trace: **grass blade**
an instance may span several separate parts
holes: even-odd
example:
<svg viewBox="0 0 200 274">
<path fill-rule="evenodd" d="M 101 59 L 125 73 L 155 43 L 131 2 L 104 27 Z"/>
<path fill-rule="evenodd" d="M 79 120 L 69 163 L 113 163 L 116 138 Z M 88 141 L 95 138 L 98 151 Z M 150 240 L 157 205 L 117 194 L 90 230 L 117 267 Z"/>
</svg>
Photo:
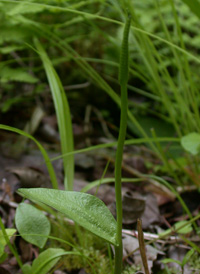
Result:
<svg viewBox="0 0 200 274">
<path fill-rule="evenodd" d="M 73 142 L 73 137 L 72 124 L 70 110 L 68 102 L 61 82 L 48 56 L 39 41 L 35 38 L 35 44 L 38 52 L 42 60 L 46 73 L 50 87 L 54 103 L 58 124 L 61 141 L 61 149 L 63 154 L 73 151 L 74 147 Z M 64 170 L 64 184 L 66 190 L 73 190 L 74 170 L 74 157 L 75 156 L 71 155 L 63 158 Z"/>
<path fill-rule="evenodd" d="M 42 154 L 46 164 L 49 174 L 51 180 L 52 186 L 54 189 L 58 189 L 58 185 L 56 177 L 53 166 L 52 165 L 48 155 L 46 151 L 42 145 L 31 135 L 19 129 L 12 127 L 0 124 L 0 129 L 1 129 L 17 133 L 30 139 L 35 142 L 38 147 L 40 150 Z"/>
</svg>

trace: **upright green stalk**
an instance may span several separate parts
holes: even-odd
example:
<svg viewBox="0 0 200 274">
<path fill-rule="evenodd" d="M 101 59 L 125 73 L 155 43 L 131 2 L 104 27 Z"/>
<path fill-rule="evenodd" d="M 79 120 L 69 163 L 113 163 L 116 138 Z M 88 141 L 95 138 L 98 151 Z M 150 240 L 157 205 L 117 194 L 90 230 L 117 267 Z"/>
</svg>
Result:
<svg viewBox="0 0 200 274">
<path fill-rule="evenodd" d="M 117 240 L 120 245 L 115 247 L 115 274 L 122 274 L 122 257 L 123 253 L 122 238 L 122 206 L 121 183 L 121 169 L 123 153 L 123 149 L 126 133 L 127 123 L 128 101 L 127 91 L 128 73 L 128 38 L 130 26 L 131 18 L 129 17 L 125 25 L 123 39 L 121 49 L 120 59 L 119 78 L 119 83 L 121 87 L 121 108 L 120 127 L 118 140 L 115 167 L 115 192 L 116 200 L 117 222 Z"/>
<path fill-rule="evenodd" d="M 2 219 L 0 216 L 0 227 L 1 229 L 6 242 L 10 250 L 15 257 L 17 262 L 20 267 L 21 269 L 23 265 L 23 264 L 15 248 L 10 242 L 8 235 L 7 235 L 5 227 L 2 221 Z"/>
</svg>

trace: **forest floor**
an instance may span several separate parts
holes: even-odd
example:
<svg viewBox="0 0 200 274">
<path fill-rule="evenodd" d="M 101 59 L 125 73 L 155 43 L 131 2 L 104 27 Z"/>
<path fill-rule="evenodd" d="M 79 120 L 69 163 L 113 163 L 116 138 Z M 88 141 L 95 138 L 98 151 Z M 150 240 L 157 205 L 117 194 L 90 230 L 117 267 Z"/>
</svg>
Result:
<svg viewBox="0 0 200 274">
<path fill-rule="evenodd" d="M 122 188 L 123 202 L 123 228 L 124 264 L 135 266 L 135 271 L 140 268 L 136 267 L 143 264 L 138 249 L 138 241 L 137 220 L 141 217 L 146 249 L 148 265 L 152 273 L 182 273 L 187 274 L 200 272 L 200 260 L 196 252 L 187 261 L 183 268 L 175 260 L 182 262 L 185 255 L 192 248 L 183 240 L 183 236 L 199 247 L 200 238 L 191 228 L 191 224 L 185 231 L 173 232 L 173 224 L 182 224 L 189 219 L 174 193 L 154 179 L 143 178 L 141 174 L 153 174 L 157 167 L 162 177 L 173 184 L 174 180 L 162 171 L 162 163 L 148 147 L 143 146 L 129 145 L 124 148 L 122 173 L 124 180 Z M 0 213 L 6 229 L 14 226 L 15 210 L 22 199 L 15 191 L 20 187 L 51 187 L 44 159 L 33 143 L 13 133 L 1 131 L 0 140 L 1 144 L 0 167 Z M 85 153 L 79 153 L 75 155 L 75 173 L 74 190 L 79 191 L 88 185 L 88 183 L 101 179 L 107 164 L 107 169 L 104 178 L 114 178 L 114 164 L 116 147 L 96 150 Z M 75 150 L 96 144 L 113 142 L 105 121 L 96 121 L 91 125 L 73 123 L 75 143 Z M 42 117 L 34 136 L 43 144 L 51 159 L 59 155 L 60 147 L 55 115 Z M 115 195 L 114 182 L 107 184 L 101 184 L 91 189 L 89 192 L 104 201 L 115 217 Z M 32 262 L 34 258 L 38 256 L 39 249 L 19 237 L 14 236 L 12 240 L 15 244 L 23 263 Z M 200 208 L 198 190 L 194 187 L 185 189 L 180 187 L 179 192 L 182 198 L 187 205 L 192 215 L 196 217 Z M 5 274 L 20 273 L 16 259 L 6 246 L 8 257 L 0 266 L 0 273 Z M 58 180 L 60 189 L 64 189 L 63 180 L 62 158 L 52 161 Z M 74 270 L 72 265 L 70 270 L 60 266 L 51 273 L 59 274 L 63 273 L 89 273 L 80 266 Z M 167 265 L 170 272 L 166 272 L 165 265 L 160 261 L 167 258 L 171 259 Z M 171 233 L 166 237 L 160 237 L 161 233 L 171 228 Z M 139 182 L 127 182 L 134 178 L 139 178 Z M 200 223 L 197 219 L 197 226 L 200 227 Z"/>
</svg>

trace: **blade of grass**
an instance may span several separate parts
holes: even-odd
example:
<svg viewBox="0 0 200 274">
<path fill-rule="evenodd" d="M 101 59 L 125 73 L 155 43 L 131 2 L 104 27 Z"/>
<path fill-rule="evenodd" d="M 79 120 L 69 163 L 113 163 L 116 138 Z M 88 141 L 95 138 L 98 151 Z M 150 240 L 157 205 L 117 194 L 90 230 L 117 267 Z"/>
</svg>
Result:
<svg viewBox="0 0 200 274">
<path fill-rule="evenodd" d="M 76 51 L 75 51 L 68 45 L 63 45 L 62 41 L 57 37 L 55 35 L 51 35 L 51 33 L 47 33 L 49 34 L 44 35 L 49 39 L 55 44 L 55 40 L 59 40 L 57 45 L 64 51 L 70 55 L 74 61 L 78 63 L 78 65 L 85 70 L 95 82 L 96 83 L 106 91 L 116 103 L 120 105 L 120 102 L 118 97 L 111 88 L 92 67 L 79 56 Z M 168 44 L 182 52 L 184 51 L 183 50 L 177 46 L 172 43 L 161 38 L 146 32 L 138 28 L 133 27 L 135 30 L 155 38 Z M 135 118 L 132 114 L 132 113 L 128 112 L 129 117 L 131 120 L 142 134 L 142 135 L 146 137 L 146 135 L 144 131 L 139 124 Z M 117 24 L 122 24 L 121 22 L 106 18 L 97 16 L 96 18 L 106 21 L 113 22 Z M 176 127 L 177 133 L 179 130 L 179 128 L 176 122 L 173 111 L 171 111 L 171 117 L 173 120 L 173 122 Z M 163 99 L 164 102 L 170 101 L 168 99 L 166 95 Z M 156 148 L 151 143 L 151 147 L 156 151 Z M 82 13 L 83 16 L 88 16 L 88 14 L 86 13 Z M 188 55 L 190 55 L 191 54 L 186 51 L 184 53 Z M 44 31 L 40 30 L 40 32 L 44 34 Z M 181 134 L 179 131 L 179 135 L 181 136 Z M 168 102 L 167 105 L 171 104 Z M 158 82 L 158 87 L 160 86 Z M 37 27 L 38 29 L 38 25 L 37 23 Z M 165 94 L 164 91 L 163 94 Z M 89 17 L 91 20 L 90 16 Z"/>
<path fill-rule="evenodd" d="M 102 184 L 113 183 L 115 182 L 115 178 L 101 178 L 103 179 L 92 181 L 94 182 L 88 183 L 83 189 L 82 187 L 81 192 L 87 192 L 91 189 L 95 187 L 97 187 L 101 185 Z M 128 182 L 134 183 L 143 181 L 144 180 L 146 179 L 137 178 L 139 179 L 135 178 L 122 178 L 121 181 L 122 183 L 125 182 L 127 183 Z"/>
<path fill-rule="evenodd" d="M 77 251 L 71 251 L 76 253 L 76 254 L 81 256 L 85 258 L 90 266 L 94 274 L 98 274 L 97 273 L 94 268 L 98 266 L 97 262 L 92 258 L 84 254 L 84 252 L 80 246 L 78 245 L 73 244 L 70 242 L 61 238 L 60 238 L 53 236 L 41 234 L 17 234 L 15 235 L 19 237 L 24 236 L 40 236 L 53 240 L 60 242 L 58 243 L 63 243 L 69 246 L 75 250 Z"/>
<path fill-rule="evenodd" d="M 130 145 L 147 143 L 154 142 L 176 142 L 180 143 L 180 139 L 179 138 L 167 137 L 153 138 L 147 137 L 149 138 L 142 138 L 126 140 L 125 143 L 125 145 Z M 71 152 L 51 158 L 51 161 L 54 161 L 62 158 L 69 155 L 81 153 L 89 152 L 94 150 L 106 148 L 113 147 L 117 145 L 117 142 L 111 142 L 111 143 L 95 145 L 96 146 L 92 146 L 78 150 L 75 150 Z"/>
<path fill-rule="evenodd" d="M 181 238 L 182 238 L 183 241 L 189 245 L 199 253 L 200 253 L 200 249 L 199 246 L 198 246 L 194 243 L 182 235 L 178 236 Z"/>
<path fill-rule="evenodd" d="M 34 41 L 38 52 L 42 60 L 46 73 L 49 83 L 55 107 L 58 124 L 61 141 L 61 146 L 62 154 L 73 151 L 74 150 L 72 125 L 71 116 L 70 110 L 66 95 L 61 82 L 56 72 L 53 67 L 51 62 L 48 56 L 42 46 L 40 42 L 36 39 Z M 66 190 L 73 190 L 74 172 L 74 159 L 73 155 L 63 158 L 64 170 L 64 184 Z"/>
<path fill-rule="evenodd" d="M 58 185 L 56 177 L 53 166 L 52 165 L 48 155 L 46 151 L 42 145 L 31 135 L 21 130 L 17 129 L 13 127 L 8 126 L 0 124 L 0 129 L 10 131 L 19 134 L 28 138 L 35 142 L 38 147 L 40 150 L 42 154 L 46 164 L 49 174 L 51 180 L 52 186 L 54 189 L 58 189 Z"/>
<path fill-rule="evenodd" d="M 186 76 L 188 76 L 187 70 L 188 72 L 186 61 L 186 56 L 182 57 L 179 52 L 177 52 L 172 46 L 171 49 L 174 56 L 176 63 L 176 65 L 180 75 L 180 79 L 178 87 L 174 86 L 173 80 L 166 69 L 164 69 L 164 70 L 166 77 L 167 82 L 168 81 L 169 85 L 171 85 L 174 97 L 173 97 L 177 102 L 178 110 L 179 110 L 182 117 L 181 118 L 181 122 L 185 122 L 185 126 L 186 132 L 190 132 L 191 131 L 195 128 L 196 124 L 197 123 L 194 123 L 193 115 L 191 111 L 190 101 L 191 102 L 192 102 L 191 106 L 195 100 L 193 94 L 193 89 L 191 89 L 192 84 L 191 86 L 187 84 L 188 80 Z M 160 6 L 157 0 L 154 0 L 159 17 L 162 24 L 163 29 L 168 41 L 172 42 L 173 40 L 171 35 L 163 18 L 160 8 Z M 170 105 L 173 109 L 174 107 L 173 100 L 171 104 L 167 106 L 169 109 Z M 181 29 L 179 29 L 179 33 L 181 33 Z M 193 128 L 191 128 L 192 124 L 193 122 Z M 183 43 L 180 45 L 183 46 Z M 182 91 L 180 94 L 180 90 Z"/>
<path fill-rule="evenodd" d="M 162 178 L 154 175 L 144 175 L 144 177 L 148 177 L 154 179 L 155 179 L 162 184 L 163 184 L 173 192 L 179 201 L 181 205 L 184 210 L 188 215 L 191 221 L 192 220 L 193 220 L 193 217 L 188 207 L 180 195 L 175 189 L 172 185 Z M 198 232 L 198 228 L 197 225 L 194 221 L 192 223 L 196 231 Z"/>
<path fill-rule="evenodd" d="M 196 98 L 198 97 L 198 90 L 194 83 L 190 67 L 189 63 L 188 58 L 185 54 L 183 57 L 184 58 L 184 62 L 183 66 L 185 69 L 187 77 L 189 81 L 189 85 L 191 90 L 191 96 L 188 97 L 191 98 L 191 105 L 196 116 L 196 119 L 194 119 L 198 125 L 198 128 L 200 128 L 200 118 L 199 109 Z M 183 49 L 186 49 L 185 46 L 183 38 L 183 35 L 179 21 L 179 19 L 175 6 L 174 0 L 171 0 L 169 1 L 171 5 L 177 31 L 179 36 L 180 44 Z"/>
<path fill-rule="evenodd" d="M 167 80 L 171 77 L 165 77 L 169 75 L 163 75 L 165 71 L 164 72 L 159 70 L 159 63 L 163 64 L 162 63 L 161 58 L 156 49 L 153 43 L 149 38 L 149 37 L 141 34 L 134 31 L 132 32 L 135 38 L 135 44 L 140 55 L 141 56 L 144 63 L 145 67 L 147 67 L 148 73 L 151 77 L 151 85 L 154 85 L 151 89 L 153 92 L 161 98 L 162 102 L 169 114 L 169 116 L 174 127 L 179 136 L 181 136 L 181 133 L 177 121 L 176 117 L 177 117 L 176 113 L 172 107 L 173 106 L 171 103 L 170 98 L 167 93 L 166 94 L 165 88 L 163 85 L 163 79 Z M 133 8 L 131 10 L 135 23 L 137 27 L 142 28 L 140 24 Z"/>
<path fill-rule="evenodd" d="M 93 81 L 94 82 L 101 88 L 116 102 L 120 108 L 121 104 L 120 98 L 114 91 L 100 75 L 88 64 L 84 58 L 83 58 L 74 50 L 67 44 L 65 43 L 63 46 L 63 41 L 57 36 L 51 32 L 43 29 L 39 24 L 32 21 L 28 20 L 29 24 L 28 27 L 35 30 L 36 31 L 41 35 L 49 40 L 56 46 L 62 50 L 66 55 L 72 59 L 90 76 Z M 129 110 L 128 112 L 128 116 L 131 121 L 137 128 L 141 134 L 143 136 L 147 138 L 147 135 L 134 116 Z M 152 149 L 156 151 L 156 149 L 152 143 L 151 144 L 151 140 L 149 143 L 152 148 Z M 24 18 L 20 18 L 20 22 L 27 23 L 27 20 L 24 21 Z"/>
<path fill-rule="evenodd" d="M 164 152 L 162 145 L 161 147 L 160 142 L 156 141 L 155 142 L 158 149 L 158 151 L 160 154 L 160 158 L 161 158 L 164 165 L 165 165 L 168 170 L 169 174 L 170 174 L 175 178 L 177 183 L 181 186 L 182 184 L 179 178 L 174 171 L 169 163 L 169 160 L 167 156 L 165 150 Z M 152 127 L 151 131 L 152 135 L 155 139 L 156 140 L 158 138 L 154 129 Z"/>
<path fill-rule="evenodd" d="M 103 172 L 102 176 L 101 177 L 99 181 L 98 179 L 99 183 L 98 184 L 94 195 L 97 196 L 97 195 L 99 188 L 101 185 L 103 181 L 109 165 L 110 164 L 110 160 L 108 160 Z"/>
<path fill-rule="evenodd" d="M 16 249 L 15 248 L 10 242 L 8 235 L 7 235 L 5 227 L 2 221 L 2 219 L 0 216 L 0 227 L 1 229 L 6 242 L 10 250 L 16 259 L 17 262 L 21 269 L 23 265 L 23 264 L 20 258 Z"/>
</svg>

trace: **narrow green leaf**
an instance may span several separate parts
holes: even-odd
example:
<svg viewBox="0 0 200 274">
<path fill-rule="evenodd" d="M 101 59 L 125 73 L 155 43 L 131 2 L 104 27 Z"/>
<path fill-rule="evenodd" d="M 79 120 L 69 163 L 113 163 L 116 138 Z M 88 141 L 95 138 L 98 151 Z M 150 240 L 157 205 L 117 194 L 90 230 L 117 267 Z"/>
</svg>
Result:
<svg viewBox="0 0 200 274">
<path fill-rule="evenodd" d="M 194 249 L 190 249 L 186 254 L 183 259 L 182 262 L 182 266 L 184 266 L 190 259 L 193 254 L 194 254 L 195 250 Z"/>
<path fill-rule="evenodd" d="M 160 261 L 165 264 L 170 263 L 176 263 L 181 266 L 183 264 L 179 261 L 174 259 L 168 258 L 164 259 Z"/>
<path fill-rule="evenodd" d="M 35 13 L 42 12 L 45 8 L 41 6 L 37 6 L 29 2 L 28 6 L 26 3 L 19 3 L 12 8 L 8 13 L 9 16 L 15 16 L 20 14 L 31 13 Z"/>
<path fill-rule="evenodd" d="M 58 185 L 56 177 L 53 166 L 52 165 L 47 153 L 43 146 L 31 135 L 23 131 L 16 128 L 5 125 L 0 124 L 0 129 L 1 129 L 17 133 L 30 139 L 35 142 L 38 147 L 40 150 L 42 154 L 46 164 L 49 174 L 49 175 L 51 179 L 52 187 L 58 189 Z"/>
<path fill-rule="evenodd" d="M 81 193 L 82 192 L 86 193 L 87 192 L 93 188 L 98 186 L 102 184 L 113 183 L 115 182 L 115 178 L 103 178 L 105 179 L 96 180 L 92 182 L 87 184 L 86 186 L 81 189 Z M 124 182 L 129 182 L 133 183 L 142 181 L 144 179 L 134 178 L 122 178 L 121 181 Z"/>
<path fill-rule="evenodd" d="M 53 266 L 57 263 L 63 254 L 64 253 L 65 255 L 65 251 L 63 249 L 59 248 L 48 248 L 48 249 L 41 253 L 40 254 L 34 261 L 32 265 L 32 273 L 35 274 L 44 274 L 48 273 Z"/>
<path fill-rule="evenodd" d="M 46 216 L 43 213 L 43 212 L 37 209 L 33 206 L 29 204 L 22 203 L 17 207 L 15 218 L 16 226 L 23 239 L 41 248 L 43 248 L 47 240 L 47 237 L 40 236 L 36 235 L 27 235 L 30 234 L 40 234 L 48 236 L 50 232 L 50 223 Z"/>
<path fill-rule="evenodd" d="M 195 132 L 194 132 L 192 133 L 191 133 L 187 135 L 182 137 L 181 140 L 181 144 L 184 149 L 189 152 L 193 155 L 197 155 L 200 151 L 200 134 Z"/>
<path fill-rule="evenodd" d="M 199 0 L 182 0 L 190 9 L 199 19 L 200 17 L 200 4 Z"/>
<path fill-rule="evenodd" d="M 118 245 L 116 238 L 116 221 L 109 210 L 101 200 L 91 195 L 83 193 L 70 191 L 65 191 L 49 189 L 39 188 L 33 189 L 19 189 L 18 192 L 19 194 L 28 198 L 31 200 L 40 202 L 52 207 L 65 215 L 96 235 L 104 239 L 114 245 Z"/>
<path fill-rule="evenodd" d="M 59 260 L 60 260 L 61 256 L 70 255 L 68 254 L 79 255 L 83 255 L 78 252 L 68 251 L 66 251 L 60 248 L 49 248 L 44 251 L 45 252 L 40 253 L 38 257 L 34 260 L 32 266 L 27 264 L 24 264 L 21 269 L 23 273 L 24 274 L 47 274 L 56 264 Z"/>
<path fill-rule="evenodd" d="M 16 81 L 28 83 L 32 83 L 33 84 L 38 82 L 38 79 L 30 74 L 28 72 L 21 68 L 11 68 L 7 66 L 6 66 L 0 69 L 0 79 L 2 83 L 5 83 L 9 81 Z"/>
<path fill-rule="evenodd" d="M 61 140 L 61 144 L 62 154 L 73 151 L 74 150 L 72 125 L 71 116 L 70 110 L 66 95 L 59 77 L 56 72 L 48 56 L 39 41 L 35 38 L 35 44 L 39 54 L 41 58 L 46 72 L 50 87 L 53 99 L 57 117 L 60 136 Z M 65 177 L 64 182 L 66 190 L 73 190 L 74 170 L 74 157 L 75 156 L 71 155 L 63 158 L 64 169 Z"/>
</svg>

